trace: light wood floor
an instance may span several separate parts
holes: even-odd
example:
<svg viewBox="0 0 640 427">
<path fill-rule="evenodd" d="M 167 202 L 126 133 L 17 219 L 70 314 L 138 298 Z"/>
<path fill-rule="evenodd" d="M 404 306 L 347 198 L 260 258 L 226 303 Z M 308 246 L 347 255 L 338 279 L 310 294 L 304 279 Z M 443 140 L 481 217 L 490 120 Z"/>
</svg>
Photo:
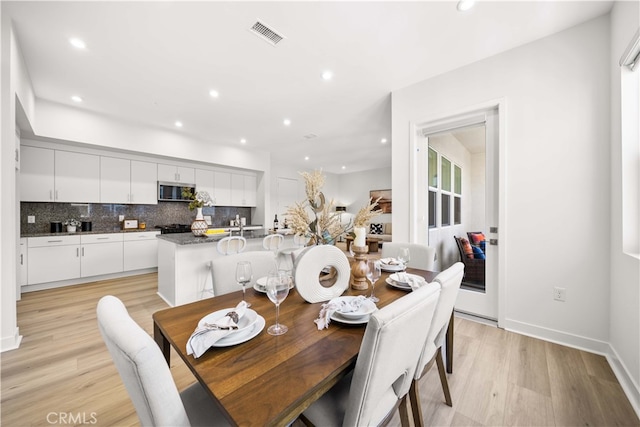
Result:
<svg viewBox="0 0 640 427">
<path fill-rule="evenodd" d="M 137 416 L 97 329 L 95 309 L 100 296 L 111 294 L 122 299 L 133 317 L 145 330 L 152 334 L 152 313 L 167 306 L 156 294 L 157 274 L 140 276 L 25 294 L 18 304 L 18 324 L 24 337 L 21 348 L 1 354 L 1 425 L 6 426 L 40 426 L 82 424 L 101 426 L 121 426 L 138 425 Z M 636 426 L 640 423 L 606 361 L 603 357 L 526 337 L 456 317 L 454 372 L 449 378 L 454 408 L 445 406 L 435 367 L 421 382 L 420 387 L 426 424 L 433 426 Z M 192 383 L 195 379 L 174 353 L 171 370 L 179 390 Z M 399 425 L 397 414 L 391 425 Z M 75 422 L 69 423 L 70 413 Z"/>
</svg>

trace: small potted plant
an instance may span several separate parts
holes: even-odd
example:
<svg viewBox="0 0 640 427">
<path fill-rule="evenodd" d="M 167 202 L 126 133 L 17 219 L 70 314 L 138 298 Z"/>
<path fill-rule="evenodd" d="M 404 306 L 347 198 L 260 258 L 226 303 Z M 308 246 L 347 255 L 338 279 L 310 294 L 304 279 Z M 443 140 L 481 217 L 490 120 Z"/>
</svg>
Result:
<svg viewBox="0 0 640 427">
<path fill-rule="evenodd" d="M 67 229 L 68 230 L 66 231 L 71 233 L 76 232 L 76 228 L 81 225 L 80 221 L 77 220 L 73 218 L 72 219 L 68 219 L 63 222 L 63 225 L 66 225 Z"/>
</svg>

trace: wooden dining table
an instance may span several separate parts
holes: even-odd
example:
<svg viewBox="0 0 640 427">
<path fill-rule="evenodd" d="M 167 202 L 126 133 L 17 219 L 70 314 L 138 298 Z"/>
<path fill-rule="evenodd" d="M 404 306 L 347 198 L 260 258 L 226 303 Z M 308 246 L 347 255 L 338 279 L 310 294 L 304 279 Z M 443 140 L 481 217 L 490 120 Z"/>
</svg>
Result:
<svg viewBox="0 0 640 427">
<path fill-rule="evenodd" d="M 332 320 L 328 328 L 319 331 L 314 321 L 320 313 L 322 303 L 309 304 L 293 289 L 280 307 L 279 321 L 288 327 L 288 332 L 280 336 L 272 336 L 267 333 L 266 328 L 275 323 L 275 306 L 265 294 L 250 288 L 246 293 L 246 299 L 254 310 L 266 320 L 266 326 L 257 336 L 235 346 L 211 348 L 198 359 L 186 354 L 186 343 L 202 317 L 215 311 L 235 307 L 242 298 L 242 291 L 235 292 L 164 310 L 153 313 L 154 337 L 169 364 L 172 346 L 197 379 L 219 405 L 231 423 L 241 426 L 269 426 L 284 425 L 293 420 L 311 404 L 354 368 L 367 324 L 346 324 Z M 389 273 L 383 273 L 375 287 L 375 294 L 379 299 L 378 308 L 384 307 L 408 292 L 385 283 Z M 409 268 L 407 272 L 419 275 L 430 283 L 437 273 Z M 369 295 L 370 291 L 355 291 L 350 288 L 342 295 Z"/>
</svg>

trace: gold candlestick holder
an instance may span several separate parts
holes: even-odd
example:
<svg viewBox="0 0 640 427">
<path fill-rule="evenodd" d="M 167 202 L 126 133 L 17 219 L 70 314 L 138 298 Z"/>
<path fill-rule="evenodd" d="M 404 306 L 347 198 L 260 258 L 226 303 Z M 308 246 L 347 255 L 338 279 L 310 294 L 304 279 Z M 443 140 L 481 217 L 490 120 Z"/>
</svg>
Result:
<svg viewBox="0 0 640 427">
<path fill-rule="evenodd" d="M 350 245 L 355 255 L 354 256 L 355 260 L 351 268 L 353 278 L 351 284 L 352 289 L 359 290 L 368 290 L 368 282 L 366 278 L 367 269 L 367 260 L 368 246 L 360 246 Z"/>
</svg>

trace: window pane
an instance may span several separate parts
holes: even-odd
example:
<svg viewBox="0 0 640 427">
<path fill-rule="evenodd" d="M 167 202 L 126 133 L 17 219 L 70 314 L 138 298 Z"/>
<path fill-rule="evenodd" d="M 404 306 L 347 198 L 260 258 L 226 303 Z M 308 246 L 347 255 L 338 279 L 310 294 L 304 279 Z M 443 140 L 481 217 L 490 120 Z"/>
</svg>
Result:
<svg viewBox="0 0 640 427">
<path fill-rule="evenodd" d="M 461 169 L 458 165 L 454 165 L 454 192 L 457 194 L 461 195 L 462 182 Z"/>
<path fill-rule="evenodd" d="M 437 152 L 430 147 L 428 150 L 428 185 L 432 187 L 438 187 L 437 180 Z"/>
<path fill-rule="evenodd" d="M 448 226 L 451 224 L 450 215 L 450 195 L 446 194 L 442 194 L 442 226 Z"/>
<path fill-rule="evenodd" d="M 451 162 L 447 159 L 441 156 L 442 181 L 442 185 L 441 187 L 443 191 L 451 191 Z"/>
<path fill-rule="evenodd" d="M 436 228 L 436 217 L 437 193 L 434 191 L 429 191 L 428 200 L 428 210 L 429 214 L 428 223 L 429 228 Z"/>
<path fill-rule="evenodd" d="M 459 197 L 454 197 L 454 224 L 461 224 L 461 198 Z"/>
</svg>

